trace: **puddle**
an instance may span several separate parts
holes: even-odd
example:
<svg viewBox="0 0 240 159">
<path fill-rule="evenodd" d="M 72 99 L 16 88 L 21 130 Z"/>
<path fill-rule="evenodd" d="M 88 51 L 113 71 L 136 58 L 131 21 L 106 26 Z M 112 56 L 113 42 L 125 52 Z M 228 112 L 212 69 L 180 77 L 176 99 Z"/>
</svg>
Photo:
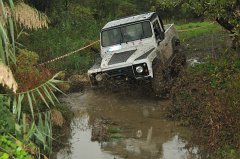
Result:
<svg viewBox="0 0 240 159">
<path fill-rule="evenodd" d="M 167 105 L 170 104 L 168 100 L 157 100 L 146 96 L 135 94 L 134 95 L 125 92 L 121 93 L 108 93 L 89 90 L 83 93 L 77 93 L 71 94 L 66 98 L 61 99 L 68 103 L 72 108 L 75 113 L 75 117 L 71 124 L 72 131 L 70 140 L 69 138 L 70 147 L 64 148 L 56 154 L 56 159 L 194 159 L 199 158 L 197 155 L 197 148 L 189 149 L 185 149 L 190 132 L 185 128 L 180 127 L 176 122 L 165 121 L 163 112 Z M 91 141 L 91 133 L 94 119 L 104 118 L 110 120 L 120 126 L 122 138 L 118 139 L 113 139 L 108 142 L 104 142 L 100 143 Z"/>
</svg>

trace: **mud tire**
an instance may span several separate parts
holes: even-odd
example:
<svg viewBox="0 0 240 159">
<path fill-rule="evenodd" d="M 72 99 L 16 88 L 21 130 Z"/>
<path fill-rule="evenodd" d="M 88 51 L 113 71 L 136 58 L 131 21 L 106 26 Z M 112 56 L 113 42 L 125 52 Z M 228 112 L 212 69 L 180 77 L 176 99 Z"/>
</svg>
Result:
<svg viewBox="0 0 240 159">
<path fill-rule="evenodd" d="M 153 71 L 154 75 L 152 76 L 154 76 L 152 80 L 151 79 L 151 83 L 152 89 L 155 95 L 159 97 L 167 97 L 167 96 L 170 91 L 171 85 L 171 81 L 167 80 L 166 76 L 165 75 L 165 71 L 164 67 L 165 68 L 161 60 L 157 58 L 158 59 L 155 59 L 153 66 Z"/>
</svg>

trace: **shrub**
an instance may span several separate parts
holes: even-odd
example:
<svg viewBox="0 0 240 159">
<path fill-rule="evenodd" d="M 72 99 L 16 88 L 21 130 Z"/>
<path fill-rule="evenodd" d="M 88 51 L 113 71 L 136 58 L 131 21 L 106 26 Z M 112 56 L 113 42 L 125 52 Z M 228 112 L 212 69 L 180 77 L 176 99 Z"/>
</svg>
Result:
<svg viewBox="0 0 240 159">
<path fill-rule="evenodd" d="M 0 135 L 0 148 L 1 146 L 0 155 L 0 159 L 9 159 L 13 158 L 22 159 L 30 159 L 34 158 L 24 149 L 24 144 L 20 141 L 9 136 L 4 136 Z"/>
<path fill-rule="evenodd" d="M 29 51 L 24 49 L 25 50 L 19 50 L 19 52 L 17 58 L 17 65 L 14 73 L 19 86 L 19 87 L 18 91 L 20 92 L 29 90 L 38 86 L 52 77 L 51 73 L 48 69 L 42 68 L 44 69 L 38 69 L 36 66 L 37 62 L 39 58 L 38 54 L 34 52 Z"/>
</svg>

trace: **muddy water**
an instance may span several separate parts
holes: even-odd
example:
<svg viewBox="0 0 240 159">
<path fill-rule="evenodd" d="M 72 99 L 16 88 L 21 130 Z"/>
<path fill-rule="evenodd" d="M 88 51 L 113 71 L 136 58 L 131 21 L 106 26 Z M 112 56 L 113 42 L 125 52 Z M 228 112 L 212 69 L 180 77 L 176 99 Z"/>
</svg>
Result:
<svg viewBox="0 0 240 159">
<path fill-rule="evenodd" d="M 69 140 L 70 147 L 64 148 L 59 152 L 57 154 L 57 159 L 126 159 L 191 159 L 198 158 L 196 154 L 198 148 L 188 149 L 188 151 L 185 147 L 188 142 L 187 140 L 191 133 L 185 128 L 180 127 L 177 123 L 164 120 L 164 111 L 166 106 L 170 104 L 168 100 L 157 100 L 147 95 L 132 93 L 127 91 L 120 93 L 109 93 L 89 90 L 82 93 L 75 93 L 71 94 L 67 97 L 61 99 L 71 106 L 75 113 L 75 117 L 72 122 L 71 126 L 72 128 L 71 137 Z M 91 135 L 94 119 L 104 119 L 112 122 L 121 129 L 121 138 L 112 139 L 108 142 L 104 142 L 100 143 L 96 142 L 91 142 Z"/>
</svg>

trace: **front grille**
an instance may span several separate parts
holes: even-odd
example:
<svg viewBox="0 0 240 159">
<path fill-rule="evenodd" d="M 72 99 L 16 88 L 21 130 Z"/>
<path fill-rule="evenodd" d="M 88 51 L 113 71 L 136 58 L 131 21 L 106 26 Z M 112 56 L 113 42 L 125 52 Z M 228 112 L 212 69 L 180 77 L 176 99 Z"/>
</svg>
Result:
<svg viewBox="0 0 240 159">
<path fill-rule="evenodd" d="M 108 64 L 109 65 L 111 65 L 119 63 L 126 62 L 128 59 L 136 50 L 133 50 L 124 52 L 119 53 L 115 53 L 110 60 Z"/>
<path fill-rule="evenodd" d="M 123 76 L 124 77 L 134 77 L 134 73 L 132 67 L 133 66 L 130 66 L 128 67 L 121 68 L 117 69 L 111 70 L 104 72 L 107 74 L 111 77 Z"/>
</svg>

